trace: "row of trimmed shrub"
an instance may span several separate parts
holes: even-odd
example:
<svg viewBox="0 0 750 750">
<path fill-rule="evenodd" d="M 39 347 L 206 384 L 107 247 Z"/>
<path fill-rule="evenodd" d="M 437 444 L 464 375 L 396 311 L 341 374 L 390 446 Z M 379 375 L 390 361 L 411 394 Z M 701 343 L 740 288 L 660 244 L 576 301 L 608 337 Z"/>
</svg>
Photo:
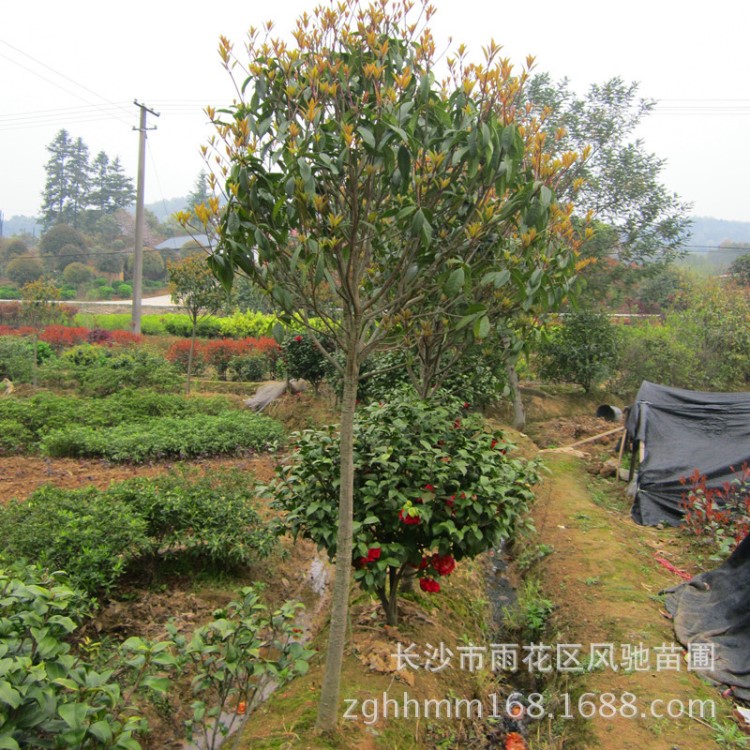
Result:
<svg viewBox="0 0 750 750">
<path fill-rule="evenodd" d="M 156 573 L 158 565 L 167 558 L 187 559 L 191 569 L 202 564 L 225 569 L 248 563 L 271 552 L 276 540 L 275 526 L 262 521 L 256 509 L 252 491 L 244 474 L 238 471 L 212 472 L 210 476 L 183 471 L 147 478 L 137 478 L 114 484 L 105 490 L 90 488 L 73 490 L 44 486 L 23 501 L 15 500 L 0 508 L 0 545 L 8 559 L 24 559 L 52 571 L 65 570 L 77 588 L 90 594 L 107 594 L 134 563 L 139 563 L 139 569 Z"/>
<path fill-rule="evenodd" d="M 186 397 L 182 395 L 162 393 L 146 390 L 127 390 L 99 398 L 82 398 L 70 395 L 59 395 L 47 392 L 39 393 L 29 398 L 0 398 L 0 451 L 37 451 L 42 438 L 52 431 L 79 426 L 99 429 L 128 424 L 138 424 L 162 417 L 185 418 L 203 415 L 212 416 L 232 410 L 232 401 L 223 396 Z"/>
<path fill-rule="evenodd" d="M 6 302 L 0 303 L 0 325 L 17 327 L 23 325 L 27 319 L 25 314 L 26 310 L 25 304 L 20 302 Z M 57 305 L 57 311 L 61 320 L 72 322 L 78 313 L 78 308 L 72 305 Z"/>
<path fill-rule="evenodd" d="M 276 374 L 278 361 L 281 353 L 281 348 L 275 340 L 269 337 L 252 338 L 248 337 L 243 339 L 215 339 L 207 341 L 196 341 L 193 356 L 192 370 L 194 374 L 201 374 L 208 365 L 215 368 L 219 380 L 226 380 L 231 368 L 236 380 L 253 381 L 262 379 L 267 373 Z M 186 373 L 191 343 L 190 339 L 173 342 L 165 357 Z"/>
<path fill-rule="evenodd" d="M 54 430 L 43 438 L 40 445 L 42 453 L 53 457 L 102 458 L 112 461 L 137 463 L 171 458 L 180 459 L 221 455 L 237 455 L 244 452 L 274 449 L 284 437 L 282 424 L 268 417 L 250 412 L 231 411 L 212 416 L 202 415 L 182 418 L 168 417 L 153 418 L 146 423 L 130 423 L 107 428 L 76 426 Z"/>
<path fill-rule="evenodd" d="M 38 334 L 39 340 L 48 343 L 58 354 L 64 349 L 80 344 L 87 343 L 106 345 L 133 345 L 143 343 L 144 336 L 123 330 L 109 330 L 98 328 L 91 329 L 87 328 L 55 324 L 44 327 Z M 0 336 L 34 336 L 38 330 L 30 326 L 14 326 L 0 325 Z"/>
<path fill-rule="evenodd" d="M 275 327 L 282 326 L 287 330 L 296 331 L 299 327 L 282 323 L 276 315 L 248 311 L 235 313 L 226 317 L 209 316 L 199 319 L 196 330 L 198 336 L 202 338 L 228 338 L 241 339 L 249 337 L 267 337 L 272 335 Z M 150 335 L 174 335 L 189 338 L 192 334 L 192 323 L 188 315 L 179 313 L 172 313 L 161 315 L 150 314 L 142 316 L 141 325 L 142 334 Z M 128 329 L 132 320 L 130 314 L 102 314 L 78 313 L 74 322 L 78 325 L 101 328 L 109 330 Z M 310 322 L 315 326 L 315 319 Z"/>
</svg>

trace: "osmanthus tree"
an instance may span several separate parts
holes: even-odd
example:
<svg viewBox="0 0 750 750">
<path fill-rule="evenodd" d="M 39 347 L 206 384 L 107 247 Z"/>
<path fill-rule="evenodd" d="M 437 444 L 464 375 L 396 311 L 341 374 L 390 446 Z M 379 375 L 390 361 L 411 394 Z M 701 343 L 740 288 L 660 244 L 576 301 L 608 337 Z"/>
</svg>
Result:
<svg viewBox="0 0 750 750">
<path fill-rule="evenodd" d="M 39 349 L 39 336 L 43 327 L 59 320 L 63 317 L 58 302 L 60 298 L 60 290 L 51 280 L 41 278 L 26 284 L 21 288 L 22 304 L 22 315 L 24 323 L 33 329 L 32 337 L 33 341 L 32 354 L 33 358 L 32 367 L 32 386 L 37 387 Z"/>
<path fill-rule="evenodd" d="M 191 322 L 191 336 L 186 378 L 186 393 L 190 394 L 198 321 L 203 317 L 217 312 L 227 300 L 227 294 L 210 270 L 203 255 L 195 254 L 174 263 L 167 262 L 170 295 L 173 302 L 184 308 Z"/>
<path fill-rule="evenodd" d="M 354 412 L 361 365 L 371 352 L 400 340 L 409 321 L 442 313 L 435 302 L 455 298 L 461 300 L 440 325 L 468 330 L 479 339 L 489 334 L 495 322 L 485 300 L 501 296 L 514 271 L 502 265 L 503 258 L 549 256 L 549 265 L 571 266 L 570 247 L 548 243 L 550 218 L 567 216 L 568 208 L 555 205 L 551 187 L 556 167 L 538 150 L 524 148 L 526 133 L 517 126 L 518 102 L 527 71 L 515 73 L 494 42 L 487 47 L 481 64 L 470 64 L 461 50 L 446 81 L 439 86 L 434 75 L 435 45 L 427 25 L 434 10 L 421 2 L 417 22 L 411 23 L 412 1 L 380 2 L 361 7 L 356 0 L 344 0 L 298 19 L 292 46 L 251 29 L 246 46 L 247 62 L 240 62 L 227 38 L 220 41 L 220 54 L 237 87 L 238 99 L 224 110 L 207 109 L 217 131 L 204 153 L 216 172 L 210 180 L 223 186 L 226 204 L 213 200 L 194 209 L 201 223 L 216 222 L 220 240 L 208 260 L 215 273 L 228 287 L 237 273 L 245 273 L 291 317 L 306 326 L 311 315 L 320 319 L 310 336 L 327 337 L 341 356 L 331 360 L 343 376 L 340 422 L 340 452 L 336 567 L 326 668 L 319 705 L 318 729 L 330 732 L 336 724 L 352 565 Z M 540 285 L 548 264 L 529 274 L 530 289 Z M 542 146 L 541 132 L 532 136 Z M 542 165 L 551 172 L 542 178 Z"/>
</svg>

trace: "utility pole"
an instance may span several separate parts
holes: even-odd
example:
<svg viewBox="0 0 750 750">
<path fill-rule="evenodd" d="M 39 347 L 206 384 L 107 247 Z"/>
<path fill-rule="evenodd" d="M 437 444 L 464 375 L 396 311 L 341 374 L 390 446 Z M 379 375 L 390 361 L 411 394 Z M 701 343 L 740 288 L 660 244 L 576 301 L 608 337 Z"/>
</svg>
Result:
<svg viewBox="0 0 750 750">
<path fill-rule="evenodd" d="M 131 331 L 140 335 L 141 329 L 142 295 L 143 247 L 144 219 L 145 154 L 147 131 L 157 129 L 147 127 L 147 114 L 149 113 L 157 117 L 161 115 L 135 100 L 134 104 L 140 108 L 140 123 L 138 128 L 132 128 L 139 131 L 139 153 L 136 204 L 134 261 L 133 270 L 133 302 L 131 324 Z"/>
</svg>

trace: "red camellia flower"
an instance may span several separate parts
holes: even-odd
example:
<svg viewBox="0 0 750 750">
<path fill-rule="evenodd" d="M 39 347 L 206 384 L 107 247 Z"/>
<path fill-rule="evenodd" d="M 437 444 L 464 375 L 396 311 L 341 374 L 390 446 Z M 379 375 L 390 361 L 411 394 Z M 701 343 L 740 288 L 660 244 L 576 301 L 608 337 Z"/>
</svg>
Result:
<svg viewBox="0 0 750 750">
<path fill-rule="evenodd" d="M 424 489 L 431 492 L 435 490 L 434 486 L 428 483 L 429 484 L 425 484 Z"/>
<path fill-rule="evenodd" d="M 419 515 L 412 516 L 407 513 L 404 513 L 404 509 L 399 510 L 399 518 L 404 524 L 409 525 L 416 525 L 420 523 L 421 519 Z"/>
<path fill-rule="evenodd" d="M 468 409 L 470 405 L 468 402 L 463 402 L 463 407 L 464 409 Z"/>
<path fill-rule="evenodd" d="M 497 444 L 497 439 L 493 438 L 491 442 L 491 448 L 494 448 Z"/>
<path fill-rule="evenodd" d="M 447 576 L 455 569 L 456 565 L 455 559 L 449 554 L 441 556 L 436 553 L 431 557 L 431 564 L 434 570 L 441 576 Z"/>
<path fill-rule="evenodd" d="M 297 342 L 301 342 L 303 339 L 304 338 L 300 335 L 296 335 L 294 338 L 294 341 Z"/>
<path fill-rule="evenodd" d="M 436 593 L 440 591 L 440 584 L 432 578 L 420 578 L 420 588 L 424 591 L 430 593 Z"/>
<path fill-rule="evenodd" d="M 369 548 L 367 556 L 367 562 L 372 562 L 376 561 L 380 558 L 381 554 L 381 548 Z"/>
<path fill-rule="evenodd" d="M 455 495 L 451 495 L 449 498 L 445 499 L 445 503 L 449 508 L 453 508 L 455 504 Z"/>
</svg>

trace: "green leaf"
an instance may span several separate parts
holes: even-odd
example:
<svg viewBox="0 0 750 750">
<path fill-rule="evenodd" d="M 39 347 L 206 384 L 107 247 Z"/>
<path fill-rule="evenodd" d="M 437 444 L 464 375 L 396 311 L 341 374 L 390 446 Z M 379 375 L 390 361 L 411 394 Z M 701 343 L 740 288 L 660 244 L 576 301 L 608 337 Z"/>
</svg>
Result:
<svg viewBox="0 0 750 750">
<path fill-rule="evenodd" d="M 480 339 L 486 338 L 489 333 L 491 325 L 489 317 L 486 314 L 476 321 L 474 328 L 474 332 L 475 338 Z"/>
<path fill-rule="evenodd" d="M 427 222 L 421 208 L 416 210 L 412 219 L 411 227 L 413 234 L 418 234 L 421 232 L 423 225 Z"/>
<path fill-rule="evenodd" d="M 95 737 L 103 743 L 110 744 L 113 738 L 113 733 L 109 722 L 103 720 L 92 723 L 87 730 Z"/>
<path fill-rule="evenodd" d="M 465 279 L 465 273 L 463 268 L 456 268 L 449 276 L 444 288 L 445 294 L 453 298 L 462 290 Z"/>
<path fill-rule="evenodd" d="M 21 704 L 22 700 L 21 695 L 8 681 L 2 681 L 0 684 L 0 703 L 4 703 L 14 709 L 18 708 Z"/>
<path fill-rule="evenodd" d="M 148 688 L 159 694 L 166 694 L 170 688 L 171 682 L 167 677 L 160 677 L 148 676 L 143 679 L 142 684 L 143 686 Z"/>
<path fill-rule="evenodd" d="M 405 146 L 401 145 L 398 150 L 398 154 L 397 158 L 399 171 L 401 175 L 402 188 L 404 188 L 409 185 L 411 168 L 411 157 L 409 151 Z"/>
<path fill-rule="evenodd" d="M 366 145 L 375 150 L 376 142 L 375 137 L 371 130 L 370 130 L 364 126 L 359 126 L 356 131 L 359 133 Z"/>
<path fill-rule="evenodd" d="M 505 269 L 501 271 L 488 272 L 482 279 L 482 285 L 492 284 L 496 289 L 505 285 L 510 279 L 511 275 L 509 269 Z"/>
<path fill-rule="evenodd" d="M 88 706 L 84 704 L 74 703 L 61 704 L 58 708 L 58 713 L 63 720 L 71 729 L 76 730 L 81 728 L 85 722 L 88 710 Z"/>
<path fill-rule="evenodd" d="M 20 747 L 14 738 L 8 735 L 4 736 L 0 736 L 0 747 L 3 750 L 20 750 Z"/>
</svg>

